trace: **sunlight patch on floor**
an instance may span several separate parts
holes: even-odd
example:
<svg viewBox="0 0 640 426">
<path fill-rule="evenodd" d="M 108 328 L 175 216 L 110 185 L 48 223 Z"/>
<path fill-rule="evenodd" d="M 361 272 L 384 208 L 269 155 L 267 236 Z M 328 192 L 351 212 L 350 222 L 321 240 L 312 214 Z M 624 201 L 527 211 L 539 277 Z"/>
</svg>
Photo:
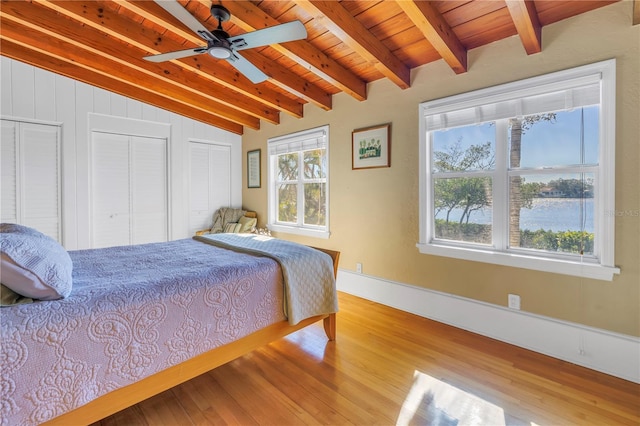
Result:
<svg viewBox="0 0 640 426">
<path fill-rule="evenodd" d="M 415 370 L 413 384 L 403 404 L 396 423 L 399 426 L 412 424 L 415 415 L 419 412 L 422 417 L 427 416 L 429 424 L 446 425 L 483 425 L 502 426 L 506 425 L 505 414 L 503 409 L 478 397 L 421 372 Z"/>
<path fill-rule="evenodd" d="M 322 361 L 324 359 L 327 348 L 329 342 L 324 334 L 324 331 L 316 324 L 307 327 L 307 329 L 296 332 L 284 337 L 284 340 L 294 343 L 296 346 L 296 350 L 304 351 L 306 355 L 318 361 Z"/>
</svg>

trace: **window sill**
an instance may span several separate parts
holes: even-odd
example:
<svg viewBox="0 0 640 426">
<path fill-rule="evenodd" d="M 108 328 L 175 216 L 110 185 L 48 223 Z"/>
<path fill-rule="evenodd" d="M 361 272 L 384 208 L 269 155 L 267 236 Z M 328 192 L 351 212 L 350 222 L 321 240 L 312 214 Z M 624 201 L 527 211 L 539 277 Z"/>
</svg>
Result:
<svg viewBox="0 0 640 426">
<path fill-rule="evenodd" d="M 616 267 L 604 266 L 599 264 L 537 257 L 519 254 L 499 252 L 488 249 L 461 248 L 436 244 L 422 244 L 418 243 L 417 247 L 421 253 L 474 261 L 547 272 L 576 276 L 598 280 L 613 281 L 613 274 L 620 274 L 620 269 Z"/>
<path fill-rule="evenodd" d="M 269 231 L 286 233 L 315 238 L 328 239 L 330 235 L 329 231 L 297 227 L 293 226 L 278 225 L 274 224 L 268 224 Z"/>
</svg>

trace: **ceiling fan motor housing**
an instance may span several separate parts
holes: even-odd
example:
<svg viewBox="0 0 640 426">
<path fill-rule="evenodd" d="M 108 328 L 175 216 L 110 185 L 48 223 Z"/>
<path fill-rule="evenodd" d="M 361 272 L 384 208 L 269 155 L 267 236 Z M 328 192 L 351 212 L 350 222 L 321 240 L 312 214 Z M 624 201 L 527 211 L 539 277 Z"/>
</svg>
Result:
<svg viewBox="0 0 640 426">
<path fill-rule="evenodd" d="M 210 7 L 211 14 L 213 17 L 219 21 L 219 23 L 228 21 L 230 19 L 231 15 L 229 11 L 224 6 L 217 4 L 212 4 L 211 9 Z"/>
</svg>

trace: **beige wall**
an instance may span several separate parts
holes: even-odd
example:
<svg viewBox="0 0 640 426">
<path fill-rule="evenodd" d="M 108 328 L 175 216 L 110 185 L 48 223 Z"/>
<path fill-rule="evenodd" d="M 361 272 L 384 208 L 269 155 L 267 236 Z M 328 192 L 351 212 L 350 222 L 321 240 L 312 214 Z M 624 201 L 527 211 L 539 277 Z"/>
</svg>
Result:
<svg viewBox="0 0 640 426">
<path fill-rule="evenodd" d="M 543 53 L 527 56 L 518 37 L 513 37 L 469 52 L 469 72 L 458 76 L 441 60 L 412 71 L 412 88 L 403 91 L 388 81 L 369 83 L 367 101 L 359 102 L 344 94 L 334 96 L 332 110 L 328 112 L 307 104 L 303 120 L 282 115 L 280 126 L 265 124 L 260 131 L 248 131 L 243 137 L 243 151 L 262 148 L 262 189 L 246 189 L 246 170 L 243 174 L 243 207 L 258 211 L 263 226 L 267 215 L 266 163 L 266 139 L 326 124 L 330 124 L 330 240 L 321 240 L 284 234 L 278 236 L 300 242 L 341 250 L 340 268 L 355 271 L 356 262 L 362 262 L 364 274 L 427 288 L 499 305 L 506 305 L 508 293 L 520 294 L 524 311 L 640 337 L 640 172 L 640 88 L 640 25 L 631 26 L 632 1 L 625 1 L 543 28 Z M 420 254 L 415 246 L 418 240 L 418 104 L 424 101 L 599 61 L 617 58 L 616 193 L 616 210 L 636 213 L 616 218 L 616 262 L 622 273 L 611 282 L 587 279 Z M 392 123 L 392 168 L 351 170 L 351 130 L 388 122 Z"/>
</svg>

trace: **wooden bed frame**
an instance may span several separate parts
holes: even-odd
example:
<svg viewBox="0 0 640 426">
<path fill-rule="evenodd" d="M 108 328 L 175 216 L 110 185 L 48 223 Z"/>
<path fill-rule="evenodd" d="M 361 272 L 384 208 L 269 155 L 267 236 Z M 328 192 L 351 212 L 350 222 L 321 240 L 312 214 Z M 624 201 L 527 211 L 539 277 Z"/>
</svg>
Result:
<svg viewBox="0 0 640 426">
<path fill-rule="evenodd" d="M 302 321 L 292 327 L 286 320 L 266 327 L 240 339 L 209 351 L 129 385 L 106 394 L 78 408 L 44 423 L 46 425 L 89 424 L 100 420 L 202 374 L 239 357 L 318 321 L 323 320 L 325 333 L 330 341 L 336 340 L 336 313 L 325 315 L 315 316 Z M 340 252 L 313 247 L 330 255 L 333 260 L 334 272 L 336 277 Z"/>
</svg>

